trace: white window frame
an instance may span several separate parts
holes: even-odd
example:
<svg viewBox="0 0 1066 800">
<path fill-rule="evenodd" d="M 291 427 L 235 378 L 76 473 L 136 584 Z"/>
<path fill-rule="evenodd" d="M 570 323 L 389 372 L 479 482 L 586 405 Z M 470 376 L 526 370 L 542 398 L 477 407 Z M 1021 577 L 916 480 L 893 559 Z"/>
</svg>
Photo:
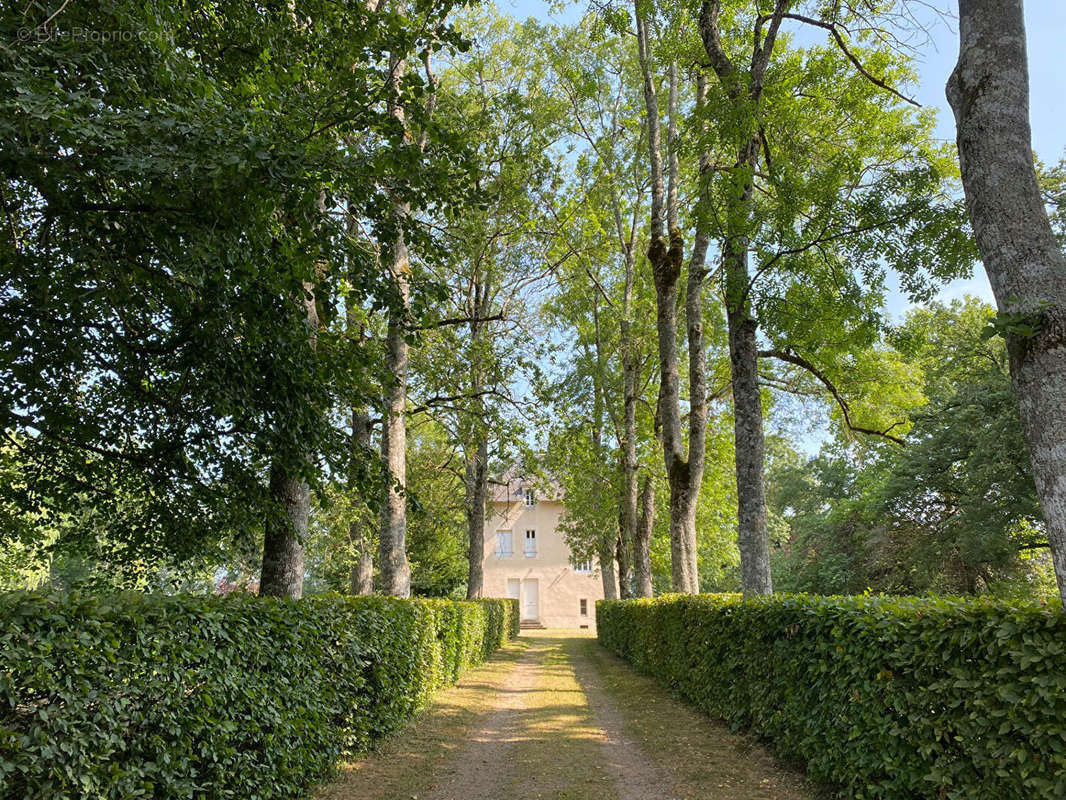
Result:
<svg viewBox="0 0 1066 800">
<path fill-rule="evenodd" d="M 508 558 L 513 557 L 513 531 L 509 530 L 496 530 L 496 556 L 499 558 Z M 509 548 L 505 552 L 502 547 L 505 536 Z"/>
<path fill-rule="evenodd" d="M 524 505 L 527 507 L 531 507 L 535 506 L 537 502 L 533 488 L 528 487 L 522 490 L 524 501 Z"/>
<path fill-rule="evenodd" d="M 532 529 L 526 529 L 524 541 L 524 555 L 528 558 L 533 558 L 537 556 L 537 548 L 536 531 Z"/>
<path fill-rule="evenodd" d="M 574 571 L 577 573 L 591 573 L 593 568 L 591 559 L 587 559 L 580 562 L 576 562 L 573 567 Z"/>
</svg>

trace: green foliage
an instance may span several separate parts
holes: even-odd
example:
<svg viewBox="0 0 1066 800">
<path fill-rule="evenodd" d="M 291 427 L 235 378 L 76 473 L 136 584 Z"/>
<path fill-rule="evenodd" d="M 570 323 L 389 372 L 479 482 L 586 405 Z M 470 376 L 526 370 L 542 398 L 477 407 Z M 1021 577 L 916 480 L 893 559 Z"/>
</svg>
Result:
<svg viewBox="0 0 1066 800">
<path fill-rule="evenodd" d="M 1039 182 L 1053 229 L 1062 247 L 1066 248 L 1066 159 L 1061 159 L 1054 167 L 1048 167 L 1038 160 L 1036 164 Z"/>
<path fill-rule="evenodd" d="M 294 602 L 235 595 L 224 597 L 16 593 L 0 597 L 0 615 L 6 623 L 0 638 L 0 797 L 23 800 L 78 798 L 291 798 L 303 796 L 312 782 L 326 776 L 342 753 L 361 752 L 406 722 L 435 690 L 453 681 L 466 666 L 477 663 L 518 632 L 516 600 L 465 602 L 324 596 Z"/>
<path fill-rule="evenodd" d="M 1065 614 L 1032 605 L 1017 606 L 984 600 L 853 597 L 777 596 L 747 600 L 731 594 L 597 603 L 599 641 L 706 712 L 769 738 L 781 755 L 804 761 L 811 776 L 834 787 L 837 797 L 890 800 L 1049 800 L 1066 796 L 1066 626 Z"/>
<path fill-rule="evenodd" d="M 372 402 L 373 347 L 334 325 L 341 297 L 370 309 L 382 309 L 392 298 L 365 240 L 349 235 L 350 222 L 360 220 L 369 238 L 389 242 L 392 202 L 409 201 L 416 212 L 466 194 L 450 179 L 470 171 L 450 134 L 432 130 L 425 159 L 407 146 L 384 102 L 390 56 L 451 49 L 458 39 L 444 24 L 448 3 L 413 2 L 404 13 L 314 0 L 267 6 L 235 2 L 153 3 L 117 0 L 53 8 L 35 1 L 0 12 L 0 161 L 4 229 L 0 247 L 0 427 L 22 451 L 22 474 L 0 491 L 17 509 L 84 511 L 105 522 L 115 554 L 127 558 L 199 556 L 229 533 L 257 539 L 269 502 L 263 477 L 268 463 L 281 463 L 313 480 L 329 468 L 344 470 L 349 453 L 345 433 L 329 410 L 337 403 Z M 427 89 L 418 71 L 409 72 L 401 88 L 413 107 Z M 312 343 L 304 306 L 312 286 L 322 327 Z M 95 544 L 94 529 L 73 528 L 60 538 L 72 547 Z M 426 258 L 432 253 L 423 230 L 407 232 Z M 428 126 L 413 110 L 410 122 L 420 132 Z"/>
<path fill-rule="evenodd" d="M 434 420 L 423 417 L 408 429 L 406 489 L 408 504 L 407 550 L 412 570 L 412 591 L 416 596 L 441 597 L 456 596 L 464 590 L 467 574 L 466 530 L 463 513 L 463 487 L 456 463 L 458 459 L 445 431 Z M 336 591 L 349 592 L 351 571 L 359 559 L 359 552 L 352 536 L 352 524 L 376 539 L 377 516 L 360 495 L 335 482 L 324 485 L 315 499 L 306 548 L 306 566 L 305 593 Z"/>
<path fill-rule="evenodd" d="M 982 336 L 993 309 L 977 300 L 970 299 L 913 310 L 890 337 L 897 359 L 919 375 L 924 404 L 907 412 L 903 445 L 833 442 L 806 463 L 785 464 L 770 471 L 770 505 L 789 527 L 789 551 L 778 558 L 776 581 L 785 590 L 827 594 L 861 592 L 867 588 L 898 593 L 940 592 L 963 593 L 1014 591 L 1006 585 L 1013 582 L 1039 597 L 1042 556 L 1028 557 L 1046 548 L 1046 537 L 1009 375 L 1004 341 Z"/>
<path fill-rule="evenodd" d="M 464 509 L 464 492 L 461 462 L 446 431 L 431 419 L 423 419 L 409 430 L 408 447 L 407 486 L 409 501 L 407 547 L 412 569 L 412 591 L 419 596 L 464 596 L 468 569 L 468 548 Z"/>
</svg>

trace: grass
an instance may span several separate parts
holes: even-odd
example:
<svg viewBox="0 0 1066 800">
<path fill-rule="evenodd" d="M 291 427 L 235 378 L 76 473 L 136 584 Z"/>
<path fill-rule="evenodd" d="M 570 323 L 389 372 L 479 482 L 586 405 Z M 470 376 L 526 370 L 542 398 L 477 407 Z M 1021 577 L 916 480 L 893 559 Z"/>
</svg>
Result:
<svg viewBox="0 0 1066 800">
<path fill-rule="evenodd" d="M 567 645 L 577 659 L 586 659 L 622 723 L 623 729 L 672 778 L 673 794 L 679 800 L 802 800 L 819 796 L 819 792 L 799 771 L 782 765 L 751 737 L 731 732 L 724 723 L 709 718 L 671 696 L 651 679 L 634 671 L 630 666 L 591 640 L 573 639 Z"/>
<path fill-rule="evenodd" d="M 404 730 L 386 740 L 380 747 L 364 759 L 341 764 L 333 781 L 318 788 L 314 795 L 317 800 L 405 800 L 418 797 L 430 786 L 451 755 L 464 744 L 475 724 L 492 710 L 495 689 L 501 685 L 530 646 L 527 640 L 519 639 L 502 648 L 483 664 L 463 675 L 456 685 L 442 692 L 424 712 L 414 718 Z"/>
<path fill-rule="evenodd" d="M 589 635 L 547 631 L 521 637 L 439 696 L 421 716 L 367 758 L 341 765 L 335 780 L 317 790 L 316 800 L 459 800 L 519 797 L 529 800 L 807 800 L 818 795 L 798 771 L 784 768 L 749 737 L 741 736 L 672 698 L 666 691 L 600 647 Z"/>
<path fill-rule="evenodd" d="M 522 735 L 515 743 L 508 766 L 510 781 L 501 797 L 520 797 L 532 800 L 617 800 L 613 778 L 604 767 L 603 751 L 605 736 L 595 722 L 574 670 L 570 655 L 562 646 L 568 640 L 540 634 L 538 640 L 550 648 L 542 661 L 538 683 L 521 714 Z"/>
</svg>

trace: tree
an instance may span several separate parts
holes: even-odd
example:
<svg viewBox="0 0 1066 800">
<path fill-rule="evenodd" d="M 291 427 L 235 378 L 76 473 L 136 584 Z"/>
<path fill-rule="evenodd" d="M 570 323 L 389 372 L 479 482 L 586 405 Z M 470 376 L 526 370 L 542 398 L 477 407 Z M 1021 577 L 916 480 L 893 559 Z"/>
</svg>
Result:
<svg viewBox="0 0 1066 800">
<path fill-rule="evenodd" d="M 593 283 L 593 310 L 605 325 L 618 327 L 617 347 L 607 347 L 608 354 L 618 353 L 621 385 L 609 380 L 602 395 L 620 448 L 621 492 L 618 544 L 620 592 L 627 593 L 630 553 L 635 591 L 640 596 L 652 596 L 652 582 L 649 539 L 654 513 L 648 462 L 642 463 L 637 411 L 645 384 L 649 331 L 641 324 L 647 304 L 637 277 L 646 245 L 638 223 L 647 210 L 647 164 L 639 155 L 643 130 L 639 113 L 640 72 L 633 53 L 614 37 L 603 36 L 602 22 L 587 18 L 560 41 L 552 55 L 561 90 L 571 107 L 567 118 L 571 139 L 580 142 L 583 152 L 575 170 L 578 191 L 571 206 L 581 223 L 564 226 L 564 233 L 577 229 L 581 244 L 568 237 L 567 246 L 577 254 L 572 271 L 563 277 L 562 285 L 582 286 L 581 273 Z M 613 411 L 613 398 L 621 393 L 621 412 Z M 648 493 L 638 489 L 642 470 Z M 645 509 L 645 524 L 641 525 L 640 508 Z M 603 349 L 601 336 L 597 341 L 600 353 Z"/>
<path fill-rule="evenodd" d="M 1035 577 L 1033 556 L 1047 546 L 1017 410 L 1012 397 L 1005 349 L 1001 340 L 985 335 L 992 308 L 970 299 L 915 310 L 887 337 L 903 361 L 918 371 L 922 391 L 907 415 L 909 425 L 901 446 L 888 442 L 849 442 L 839 437 L 813 459 L 781 461 L 772 470 L 772 506 L 790 528 L 789 554 L 781 562 L 784 588 L 794 592 L 851 593 L 864 591 L 980 593 L 1026 582 Z"/>
<path fill-rule="evenodd" d="M 688 437 L 683 435 L 677 328 L 678 287 L 682 272 L 685 244 L 679 218 L 679 74 L 676 62 L 669 63 L 667 85 L 667 137 L 664 145 L 661 129 L 659 87 L 652 45 L 652 19 L 643 4 L 636 0 L 635 8 L 638 57 L 642 74 L 650 192 L 648 258 L 656 293 L 660 385 L 657 412 L 662 434 L 664 460 L 670 491 L 670 534 L 674 591 L 688 593 L 699 592 L 696 518 L 705 461 L 704 455 L 707 427 L 707 389 L 703 326 L 703 284 L 706 276 L 705 259 L 710 240 L 707 216 L 697 216 L 687 272 L 684 300 L 686 338 L 688 347 Z M 696 80 L 695 106 L 702 112 L 706 102 L 706 84 L 700 72 Z M 700 192 L 708 186 L 703 174 L 708 163 L 708 153 L 700 150 Z"/>
<path fill-rule="evenodd" d="M 778 0 L 767 13 L 754 3 L 725 5 L 719 0 L 704 0 L 696 20 L 702 57 L 715 78 L 704 126 L 715 157 L 704 169 L 710 185 L 696 215 L 710 219 L 722 253 L 722 280 L 731 356 L 742 582 L 746 593 L 760 594 L 772 591 L 763 475 L 764 445 L 760 358 L 774 358 L 810 371 L 841 404 L 843 421 L 855 430 L 882 436 L 889 433 L 853 421 L 840 390 L 848 372 L 829 369 L 845 353 L 861 351 L 874 337 L 886 261 L 920 292 L 926 276 L 947 277 L 966 272 L 971 262 L 957 208 L 945 191 L 951 169 L 932 141 L 928 119 L 911 115 L 899 102 L 908 100 L 890 84 L 906 76 L 906 59 L 873 37 L 857 46 L 851 31 L 879 30 L 892 4 L 875 8 L 862 3 L 808 4 Z M 781 26 L 787 21 L 829 31 L 830 42 L 823 47 L 792 48 Z M 780 346 L 759 349 L 760 333 Z"/>
<path fill-rule="evenodd" d="M 235 6 L 68 5 L 51 17 L 38 45 L 16 44 L 15 30 L 51 13 L 35 5 L 2 18 L 7 44 L 2 45 L 4 246 L 0 250 L 3 427 L 21 450 L 26 479 L 10 497 L 28 511 L 44 508 L 109 516 L 113 548 L 128 559 L 210 557 L 227 540 L 259 538 L 265 515 L 283 543 L 298 543 L 300 531 L 276 500 L 298 494 L 293 509 L 304 508 L 304 482 L 313 487 L 325 472 L 345 468 L 349 455 L 346 432 L 332 412 L 339 400 L 364 400 L 365 374 L 374 360 L 368 349 L 333 326 L 341 264 L 354 263 L 357 302 L 379 303 L 385 292 L 379 273 L 344 234 L 346 218 L 374 220 L 373 229 L 387 234 L 381 213 L 391 196 L 408 197 L 418 208 L 449 194 L 440 190 L 459 160 L 435 159 L 432 170 L 402 162 L 393 146 L 397 134 L 384 108 L 388 53 L 420 49 L 426 40 L 414 23 L 388 12 L 309 1 L 281 9 Z M 66 36 L 74 28 L 139 32 L 118 42 Z M 295 593 L 300 570 L 287 568 L 282 593 Z M 380 176 L 405 176 L 398 194 L 386 192 Z M 404 92 L 417 97 L 424 87 L 407 79 Z M 424 14 L 435 20 L 446 8 L 425 6 Z M 71 546 L 92 531 L 66 533 Z M 436 145 L 441 152 L 454 144 L 442 136 Z"/>
<path fill-rule="evenodd" d="M 379 561 L 382 589 L 386 594 L 407 598 L 411 591 L 411 573 L 406 551 L 407 506 L 406 495 L 406 428 L 409 348 L 408 339 L 411 328 L 411 262 L 404 226 L 411 215 L 411 202 L 397 191 L 392 200 L 391 213 L 394 227 L 387 249 L 386 268 L 390 281 L 390 292 L 384 363 L 386 405 L 382 420 L 381 455 L 389 476 L 385 489 L 379 540 Z M 387 109 L 388 115 L 402 132 L 402 149 L 408 153 L 422 153 L 426 144 L 426 131 L 416 138 L 408 122 L 408 112 L 413 100 L 405 97 L 405 83 L 409 53 L 404 49 L 390 52 Z M 422 109 L 426 117 L 431 117 L 435 104 L 436 83 L 431 70 L 432 42 L 425 52 L 425 77 L 430 91 Z M 401 14 L 407 10 L 404 0 L 397 3 L 397 12 Z"/>
<path fill-rule="evenodd" d="M 449 435 L 462 455 L 468 554 L 467 597 L 481 597 L 490 455 L 505 458 L 518 444 L 522 407 L 516 387 L 531 371 L 538 348 L 530 331 L 535 294 L 553 269 L 546 232 L 559 174 L 553 151 L 559 134 L 559 104 L 547 79 L 547 65 L 538 48 L 551 41 L 557 32 L 532 20 L 519 24 L 486 8 L 459 17 L 457 24 L 474 42 L 471 49 L 451 59 L 441 74 L 437 116 L 451 127 L 464 130 L 464 140 L 478 166 L 475 183 L 476 199 L 462 215 L 439 222 L 450 244 L 449 256 L 438 264 L 434 275 L 446 292 L 424 324 L 423 349 L 411 360 L 418 413 L 431 416 Z"/>
<path fill-rule="evenodd" d="M 1011 374 L 1045 519 L 1062 604 L 1066 603 L 1066 456 L 1066 260 L 1050 225 L 1033 165 L 1028 107 L 1028 73 L 1022 0 L 960 0 L 960 51 L 958 63 L 949 80 L 946 92 L 957 121 L 957 141 L 967 204 L 980 252 L 999 308 L 998 327 L 1007 340 Z"/>
</svg>

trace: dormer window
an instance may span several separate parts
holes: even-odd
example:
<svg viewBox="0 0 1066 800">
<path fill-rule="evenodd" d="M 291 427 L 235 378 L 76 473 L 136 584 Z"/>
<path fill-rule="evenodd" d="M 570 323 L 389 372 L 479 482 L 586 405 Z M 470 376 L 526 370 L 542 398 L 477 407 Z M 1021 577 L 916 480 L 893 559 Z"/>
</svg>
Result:
<svg viewBox="0 0 1066 800">
<path fill-rule="evenodd" d="M 521 490 L 525 507 L 531 507 L 536 505 L 536 501 L 534 492 L 532 488 L 526 488 Z"/>
</svg>

